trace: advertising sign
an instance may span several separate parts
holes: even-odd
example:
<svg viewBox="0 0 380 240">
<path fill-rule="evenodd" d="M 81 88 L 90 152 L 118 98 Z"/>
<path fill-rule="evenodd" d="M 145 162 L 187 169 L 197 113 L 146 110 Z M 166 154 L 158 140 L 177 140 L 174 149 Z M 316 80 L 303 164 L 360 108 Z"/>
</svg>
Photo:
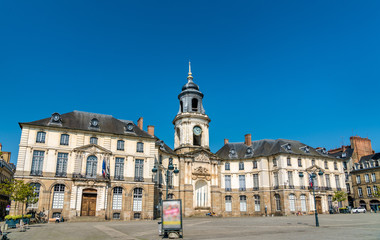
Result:
<svg viewBox="0 0 380 240">
<path fill-rule="evenodd" d="M 182 211 L 181 200 L 163 200 L 162 203 L 162 226 L 164 230 L 181 230 L 182 228 Z"/>
</svg>

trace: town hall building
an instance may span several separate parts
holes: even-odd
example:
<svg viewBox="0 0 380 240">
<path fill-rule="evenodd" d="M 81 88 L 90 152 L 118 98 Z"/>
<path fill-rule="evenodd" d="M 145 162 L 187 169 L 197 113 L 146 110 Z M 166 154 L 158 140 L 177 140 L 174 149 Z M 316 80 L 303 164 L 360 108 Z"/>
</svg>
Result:
<svg viewBox="0 0 380 240">
<path fill-rule="evenodd" d="M 251 134 L 245 134 L 243 142 L 231 143 L 226 139 L 223 147 L 215 153 L 211 152 L 209 146 L 209 125 L 211 121 L 203 106 L 203 93 L 194 81 L 190 67 L 187 82 L 178 96 L 179 102 L 179 110 L 173 121 L 174 127 L 174 149 L 172 149 L 154 134 L 154 126 L 149 126 L 144 130 L 142 117 L 135 123 L 129 120 L 118 119 L 108 115 L 76 111 L 63 114 L 53 113 L 50 117 L 31 122 L 19 123 L 22 130 L 15 179 L 22 180 L 33 185 L 39 197 L 39 202 L 28 205 L 27 210 L 37 212 L 43 211 L 50 217 L 61 216 L 68 220 L 89 216 L 96 218 L 128 220 L 139 219 L 152 219 L 160 216 L 160 201 L 167 198 L 182 200 L 184 216 L 204 215 L 210 211 L 219 216 L 249 216 L 307 214 L 317 209 L 318 213 L 327 213 L 334 205 L 332 198 L 334 191 L 341 190 L 345 191 L 344 176 L 342 161 L 329 155 L 325 148 L 315 148 L 294 140 L 279 139 L 252 140 Z M 309 174 L 317 173 L 314 182 L 316 193 L 316 207 L 309 186 Z M 12 203 L 13 214 L 22 211 Z M 167 171 L 170 165 L 177 171 Z"/>
</svg>

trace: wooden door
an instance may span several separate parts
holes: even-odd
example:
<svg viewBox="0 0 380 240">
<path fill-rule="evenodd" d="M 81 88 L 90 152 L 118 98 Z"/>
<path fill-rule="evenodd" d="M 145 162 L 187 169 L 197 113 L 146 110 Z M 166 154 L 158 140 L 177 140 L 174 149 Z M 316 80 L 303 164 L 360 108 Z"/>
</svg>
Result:
<svg viewBox="0 0 380 240">
<path fill-rule="evenodd" d="M 96 210 L 96 201 L 97 195 L 95 194 L 88 194 L 84 193 L 82 198 L 81 215 L 82 216 L 95 216 Z"/>
<path fill-rule="evenodd" d="M 322 214 L 322 209 L 321 198 L 320 197 L 316 197 L 316 204 L 317 212 L 320 214 Z"/>
</svg>

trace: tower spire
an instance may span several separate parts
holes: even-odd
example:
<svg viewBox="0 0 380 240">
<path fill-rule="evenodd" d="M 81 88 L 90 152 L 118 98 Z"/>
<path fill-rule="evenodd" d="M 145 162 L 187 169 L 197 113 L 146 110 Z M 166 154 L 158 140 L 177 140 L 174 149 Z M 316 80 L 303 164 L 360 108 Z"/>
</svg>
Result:
<svg viewBox="0 0 380 240">
<path fill-rule="evenodd" d="M 192 81 L 193 77 L 192 76 L 191 67 L 191 63 L 189 60 L 189 68 L 188 77 L 187 78 L 189 82 Z"/>
</svg>

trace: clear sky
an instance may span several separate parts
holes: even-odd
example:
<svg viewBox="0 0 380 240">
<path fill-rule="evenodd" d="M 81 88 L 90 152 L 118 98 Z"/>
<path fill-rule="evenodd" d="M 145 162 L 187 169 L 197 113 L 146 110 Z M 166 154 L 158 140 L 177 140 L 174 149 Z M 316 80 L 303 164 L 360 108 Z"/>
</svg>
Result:
<svg viewBox="0 0 380 240">
<path fill-rule="evenodd" d="M 177 113 L 179 104 L 177 97 L 186 81 L 189 59 L 191 60 L 194 79 L 205 96 L 203 101 L 206 112 L 212 120 L 210 124 L 210 147 L 215 153 L 223 144 L 223 139 L 227 138 L 234 142 L 243 142 L 245 133 L 251 133 L 253 140 L 282 138 L 298 140 L 313 147 L 323 146 L 329 149 L 349 143 L 349 136 L 356 135 L 370 138 L 375 151 L 380 151 L 379 77 L 380 55 L 380 1 L 196 1 L 39 1 L 0 1 L 0 66 L 1 100 L 0 141 L 3 145 L 3 151 L 12 151 L 12 161 L 16 162 L 21 131 L 17 122 L 27 122 L 49 117 L 54 112 L 64 113 L 76 110 L 108 114 L 118 118 L 136 121 L 140 116 L 144 116 L 144 126 L 155 125 L 157 135 L 173 148 L 174 129 L 172 121 Z"/>
</svg>

